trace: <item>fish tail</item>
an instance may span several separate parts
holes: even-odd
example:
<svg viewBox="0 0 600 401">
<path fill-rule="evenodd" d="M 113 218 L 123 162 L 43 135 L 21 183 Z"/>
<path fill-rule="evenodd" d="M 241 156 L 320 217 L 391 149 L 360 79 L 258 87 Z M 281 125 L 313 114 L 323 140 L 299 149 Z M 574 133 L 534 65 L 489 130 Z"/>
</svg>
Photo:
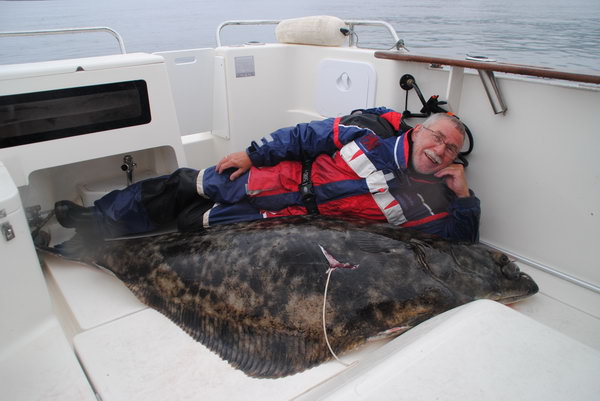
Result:
<svg viewBox="0 0 600 401">
<path fill-rule="evenodd" d="M 76 261 L 86 262 L 90 260 L 92 249 L 97 248 L 94 244 L 95 240 L 78 233 L 75 236 L 68 240 L 53 246 L 38 246 L 39 250 L 59 256 L 65 259 Z"/>
</svg>

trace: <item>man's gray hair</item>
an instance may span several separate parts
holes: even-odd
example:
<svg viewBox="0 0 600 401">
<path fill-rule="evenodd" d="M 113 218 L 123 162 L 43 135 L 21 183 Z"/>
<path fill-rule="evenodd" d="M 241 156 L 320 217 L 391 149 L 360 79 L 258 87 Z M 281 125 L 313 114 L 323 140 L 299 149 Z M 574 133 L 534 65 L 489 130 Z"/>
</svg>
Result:
<svg viewBox="0 0 600 401">
<path fill-rule="evenodd" d="M 452 123 L 455 128 L 460 132 L 464 140 L 466 136 L 466 130 L 464 124 L 456 117 L 449 114 L 443 113 L 435 113 L 428 117 L 422 124 L 424 126 L 428 128 L 436 122 L 444 119 Z"/>
</svg>

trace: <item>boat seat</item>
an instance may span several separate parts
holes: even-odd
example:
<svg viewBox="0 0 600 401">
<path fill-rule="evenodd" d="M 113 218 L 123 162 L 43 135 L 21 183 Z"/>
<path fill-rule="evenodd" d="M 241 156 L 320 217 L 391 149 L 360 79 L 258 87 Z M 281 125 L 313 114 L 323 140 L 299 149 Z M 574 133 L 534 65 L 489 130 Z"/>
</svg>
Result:
<svg viewBox="0 0 600 401">
<path fill-rule="evenodd" d="M 538 399 L 551 400 L 590 400 L 600 393 L 600 385 L 594 376 L 600 369 L 600 352 L 574 340 L 508 307 L 489 300 L 479 300 L 442 314 L 387 343 L 369 344 L 353 353 L 342 357 L 347 362 L 359 361 L 348 368 L 335 361 L 331 361 L 299 374 L 280 379 L 254 379 L 231 367 L 216 355 L 194 340 L 156 311 L 148 309 L 77 335 L 74 340 L 75 349 L 94 387 L 104 401 L 120 399 L 136 400 L 193 399 L 200 393 L 206 399 L 244 400 L 248 399 L 277 400 L 295 398 L 302 400 L 361 400 L 384 399 L 429 400 L 433 399 L 460 400 Z"/>
<path fill-rule="evenodd" d="M 252 378 L 235 369 L 201 344 L 193 339 L 160 313 L 151 308 L 79 334 L 74 339 L 75 350 L 93 386 L 103 401 L 123 400 L 134 401 L 169 400 L 288 400 L 326 379 L 340 373 L 345 367 L 336 361 L 329 362 L 298 374 L 279 379 L 262 379 Z M 357 354 L 343 357 L 348 362 L 361 357 Z M 371 344 L 368 349 L 380 346 L 380 344 Z"/>
<path fill-rule="evenodd" d="M 0 352 L 0 376 L 2 380 L 2 399 L 16 401 L 45 400 L 78 401 L 93 401 L 97 400 L 81 367 L 57 320 L 53 317 L 39 326 L 37 330 L 24 333 L 24 338 L 17 344 L 4 344 Z"/>
<path fill-rule="evenodd" d="M 69 261 L 53 255 L 44 255 L 47 279 L 57 291 L 63 307 L 67 307 L 67 315 L 71 316 L 75 324 L 74 333 L 87 330 L 147 308 L 129 290 L 126 286 L 111 273 L 100 268 L 76 262 Z"/>
<path fill-rule="evenodd" d="M 542 324 L 510 308 L 493 301 L 478 300 L 434 317 L 373 352 L 354 369 L 349 369 L 323 385 L 307 393 L 297 400 L 380 400 L 384 399 L 409 400 L 516 400 L 595 400 L 600 392 L 597 375 L 600 370 L 600 352 Z"/>
</svg>

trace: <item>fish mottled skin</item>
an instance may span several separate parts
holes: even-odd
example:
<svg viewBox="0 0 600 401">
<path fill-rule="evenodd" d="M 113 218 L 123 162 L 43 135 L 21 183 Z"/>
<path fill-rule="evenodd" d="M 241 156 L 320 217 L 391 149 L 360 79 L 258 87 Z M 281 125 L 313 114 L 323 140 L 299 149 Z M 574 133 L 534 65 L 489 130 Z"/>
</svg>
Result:
<svg viewBox="0 0 600 401">
<path fill-rule="evenodd" d="M 173 233 L 147 237 L 94 242 L 78 251 L 80 259 L 109 269 L 143 302 L 164 314 L 195 339 L 250 376 L 275 378 L 297 373 L 331 358 L 323 333 L 321 316 L 325 284 L 332 259 L 349 268 L 339 268 L 332 271 L 327 295 L 326 316 L 328 338 L 335 353 L 342 354 L 381 332 L 396 327 L 410 327 L 447 310 L 479 298 L 511 302 L 538 292 L 536 284 L 502 254 L 481 245 L 449 242 L 384 224 L 316 217 L 302 216 L 220 226 L 198 233 Z"/>
</svg>

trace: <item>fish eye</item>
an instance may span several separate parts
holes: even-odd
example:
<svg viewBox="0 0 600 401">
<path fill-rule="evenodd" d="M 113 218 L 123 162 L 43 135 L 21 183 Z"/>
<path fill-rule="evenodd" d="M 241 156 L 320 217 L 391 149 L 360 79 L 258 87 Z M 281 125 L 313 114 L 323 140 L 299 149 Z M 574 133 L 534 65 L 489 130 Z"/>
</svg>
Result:
<svg viewBox="0 0 600 401">
<path fill-rule="evenodd" d="M 510 263 L 510 261 L 506 264 L 501 267 L 501 271 L 503 275 L 507 278 L 511 280 L 516 280 L 520 278 L 521 277 L 521 273 L 519 268 L 516 263 Z"/>
<path fill-rule="evenodd" d="M 510 263 L 511 261 L 509 257 L 505 254 L 501 252 L 497 251 L 492 251 L 491 250 L 490 255 L 496 264 L 500 267 L 504 266 Z"/>
</svg>

